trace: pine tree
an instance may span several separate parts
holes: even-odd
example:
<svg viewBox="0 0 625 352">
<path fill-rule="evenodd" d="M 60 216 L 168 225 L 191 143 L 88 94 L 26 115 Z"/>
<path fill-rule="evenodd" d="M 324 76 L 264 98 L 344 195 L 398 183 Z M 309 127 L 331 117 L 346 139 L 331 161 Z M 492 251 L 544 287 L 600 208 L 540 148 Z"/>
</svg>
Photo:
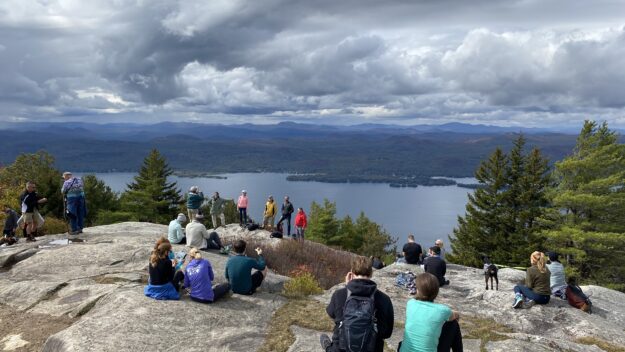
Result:
<svg viewBox="0 0 625 352">
<path fill-rule="evenodd" d="M 336 218 L 336 203 L 328 201 L 328 199 L 324 199 L 324 204 L 321 206 L 315 202 L 311 204 L 306 235 L 310 239 L 320 243 L 332 246 L 341 246 L 343 243 L 343 236 L 340 235 L 339 230 L 339 222 Z"/>
<path fill-rule="evenodd" d="M 625 149 L 625 145 L 618 143 L 616 133 L 610 130 L 605 122 L 600 125 L 593 121 L 586 121 L 581 131 L 572 155 L 555 164 L 554 178 L 556 185 L 551 193 L 554 210 L 547 218 L 554 228 L 546 233 L 549 246 L 564 255 L 569 275 L 578 275 L 587 282 L 610 286 L 625 291 L 625 215 Z"/>
<path fill-rule="evenodd" d="M 497 149 L 487 161 L 483 162 L 476 173 L 476 177 L 483 187 L 478 188 L 469 198 L 465 217 L 459 217 L 458 225 L 450 239 L 453 253 L 448 256 L 451 261 L 472 266 L 481 266 L 481 255 L 488 255 L 495 263 L 516 266 L 526 266 L 530 252 L 543 249 L 543 238 L 540 234 L 543 225 L 536 220 L 542 216 L 547 205 L 547 186 L 549 185 L 548 162 L 537 149 L 533 149 L 527 156 L 524 152 L 526 141 L 522 135 L 515 140 L 512 148 L 508 155 Z"/>
<path fill-rule="evenodd" d="M 135 218 L 141 221 L 146 221 L 160 223 L 167 223 L 176 216 L 182 203 L 182 198 L 175 182 L 168 182 L 167 178 L 173 174 L 172 170 L 168 165 L 164 157 L 154 148 L 145 159 L 138 175 L 134 177 L 134 182 L 128 185 L 126 190 L 121 197 L 121 201 L 122 209 L 126 212 L 133 213 Z"/>
<path fill-rule="evenodd" d="M 507 184 L 506 179 L 506 171 L 507 159 L 503 151 L 498 147 L 488 160 L 482 162 L 475 175 L 482 187 L 476 189 L 474 193 L 468 196 L 469 200 L 466 206 L 466 216 L 458 216 L 458 226 L 452 231 L 454 236 L 450 237 L 452 253 L 448 254 L 448 259 L 453 262 L 473 266 L 479 266 L 482 254 L 489 254 L 494 261 L 498 262 L 507 255 L 497 250 L 497 243 L 505 240 L 506 230 L 502 225 L 504 221 L 504 214 L 501 206 L 504 202 Z"/>
</svg>

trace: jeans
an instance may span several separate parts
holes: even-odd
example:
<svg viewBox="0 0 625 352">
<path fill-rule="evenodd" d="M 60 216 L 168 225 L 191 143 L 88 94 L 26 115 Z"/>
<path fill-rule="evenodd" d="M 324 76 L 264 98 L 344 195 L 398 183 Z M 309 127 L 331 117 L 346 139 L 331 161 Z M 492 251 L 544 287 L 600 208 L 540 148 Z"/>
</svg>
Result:
<svg viewBox="0 0 625 352">
<path fill-rule="evenodd" d="M 67 214 L 69 218 L 72 232 L 81 231 L 84 227 L 84 218 L 86 214 L 86 209 L 85 198 L 81 196 L 82 197 L 75 197 L 67 198 L 66 205 Z"/>
<path fill-rule="evenodd" d="M 213 228 L 217 228 L 218 227 L 217 222 L 217 217 L 218 219 L 218 216 L 221 221 L 221 225 L 224 226 L 226 225 L 225 219 L 225 215 L 222 213 L 220 214 L 211 214 L 212 224 L 213 224 Z"/>
<path fill-rule="evenodd" d="M 286 236 L 288 237 L 291 236 L 291 214 L 287 214 L 285 215 L 283 214 L 279 220 L 277 224 L 279 225 L 280 224 L 284 221 L 286 220 L 287 222 L 287 232 Z"/>
<path fill-rule="evenodd" d="M 296 229 L 296 239 L 300 241 L 304 241 L 305 229 L 305 228 L 297 226 Z"/>
<path fill-rule="evenodd" d="M 221 240 L 218 234 L 214 231 L 209 234 L 208 233 L 208 238 L 206 241 L 206 248 L 201 248 L 204 249 L 220 249 L 224 246 L 221 244 Z"/>
<path fill-rule="evenodd" d="M 549 295 L 541 295 L 536 293 L 531 289 L 526 286 L 522 285 L 518 285 L 514 287 L 514 291 L 516 294 L 520 294 L 526 298 L 532 300 L 537 304 L 539 304 L 543 305 L 549 303 L 550 297 Z"/>
<path fill-rule="evenodd" d="M 243 225 L 247 224 L 247 215 L 246 208 L 239 208 L 239 212 L 240 224 Z"/>
<path fill-rule="evenodd" d="M 205 303 L 208 304 L 212 303 L 216 301 L 220 298 L 226 295 L 230 290 L 230 285 L 227 283 L 223 283 L 225 284 L 220 284 L 215 286 L 212 288 L 214 297 L 212 301 L 205 300 L 197 298 L 190 296 L 191 300 L 201 303 Z"/>
<path fill-rule="evenodd" d="M 450 350 L 454 352 L 463 352 L 463 348 L 462 337 L 459 324 L 457 320 L 452 321 L 448 321 L 444 323 L 439 338 L 437 349 L 438 352 L 449 352 Z M 397 351 L 400 351 L 402 343 L 401 341 L 398 346 Z"/>
</svg>

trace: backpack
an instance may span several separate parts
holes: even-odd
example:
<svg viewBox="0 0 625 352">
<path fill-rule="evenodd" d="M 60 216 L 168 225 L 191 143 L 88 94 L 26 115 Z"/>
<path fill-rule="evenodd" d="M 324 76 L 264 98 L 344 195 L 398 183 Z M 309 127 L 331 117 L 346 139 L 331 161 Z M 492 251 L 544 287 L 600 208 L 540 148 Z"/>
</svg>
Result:
<svg viewBox="0 0 625 352">
<path fill-rule="evenodd" d="M 283 238 L 283 233 L 280 231 L 275 231 L 270 234 L 270 238 Z"/>
<path fill-rule="evenodd" d="M 567 300 L 570 305 L 583 311 L 591 314 L 592 307 L 592 303 L 590 299 L 587 295 L 583 293 L 582 289 L 578 286 L 569 284 L 566 288 L 566 296 Z"/>
<path fill-rule="evenodd" d="M 259 225 L 254 223 L 249 223 L 251 224 L 248 224 L 246 228 L 247 228 L 248 231 L 253 231 L 259 229 Z"/>
<path fill-rule="evenodd" d="M 377 290 L 370 296 L 358 296 L 352 295 L 350 290 L 347 288 L 347 297 L 343 309 L 343 319 L 339 325 L 339 346 L 340 350 L 350 352 L 374 352 L 377 338 L 377 323 L 374 297 Z"/>
<path fill-rule="evenodd" d="M 416 286 L 415 281 L 416 275 L 409 271 L 405 271 L 407 272 L 399 273 L 395 281 L 395 285 L 401 287 L 401 288 L 409 290 L 410 294 L 413 295 L 416 293 Z"/>
</svg>

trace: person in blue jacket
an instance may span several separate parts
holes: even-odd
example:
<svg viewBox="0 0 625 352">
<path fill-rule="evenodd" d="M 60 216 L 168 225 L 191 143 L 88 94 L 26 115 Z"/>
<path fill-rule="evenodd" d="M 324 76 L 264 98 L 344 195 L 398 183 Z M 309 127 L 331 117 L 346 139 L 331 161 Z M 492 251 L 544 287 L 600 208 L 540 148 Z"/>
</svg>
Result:
<svg viewBox="0 0 625 352">
<path fill-rule="evenodd" d="M 198 214 L 201 206 L 205 199 L 203 193 L 198 190 L 200 189 L 196 186 L 192 186 L 189 191 L 187 195 L 187 204 L 188 220 L 189 222 L 193 221 Z"/>
<path fill-rule="evenodd" d="M 264 258 L 262 256 L 262 248 L 255 249 L 259 257 L 255 259 L 245 256 L 246 242 L 242 240 L 238 240 L 233 244 L 235 255 L 229 258 L 226 264 L 225 276 L 229 283 L 233 292 L 238 294 L 249 295 L 253 294 L 262 283 L 266 274 L 266 266 Z M 252 272 L 255 268 L 256 270 L 252 275 Z"/>
<path fill-rule="evenodd" d="M 164 239 L 152 252 L 149 263 L 149 283 L 144 289 L 144 294 L 149 297 L 159 300 L 178 300 L 179 296 L 178 289 L 174 286 L 175 274 L 175 262 L 172 262 L 169 256 L 172 247 L 168 240 Z"/>
<path fill-rule="evenodd" d="M 196 248 L 192 248 L 189 252 L 189 256 L 191 260 L 187 265 L 185 270 L 184 283 L 185 288 L 190 289 L 190 298 L 196 302 L 205 303 L 211 303 L 226 295 L 230 290 L 230 285 L 227 283 L 217 285 L 213 287 L 212 283 L 214 279 L 214 273 L 211 264 L 208 260 L 202 258 L 201 252 Z"/>
</svg>

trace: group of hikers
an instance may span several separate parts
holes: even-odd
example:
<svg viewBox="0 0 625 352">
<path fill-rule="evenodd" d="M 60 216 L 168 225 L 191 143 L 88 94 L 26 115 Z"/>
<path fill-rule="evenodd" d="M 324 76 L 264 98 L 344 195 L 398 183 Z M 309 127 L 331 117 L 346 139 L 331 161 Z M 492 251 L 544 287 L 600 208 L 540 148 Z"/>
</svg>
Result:
<svg viewBox="0 0 625 352">
<path fill-rule="evenodd" d="M 192 186 L 187 197 L 187 216 L 181 213 L 169 223 L 167 238 L 161 237 L 154 246 L 149 259 L 149 283 L 144 289 L 145 296 L 166 301 L 180 299 L 180 292 L 187 292 L 191 300 L 202 303 L 211 303 L 225 296 L 230 292 L 243 295 L 253 295 L 266 277 L 267 271 L 261 248 L 255 248 L 257 259 L 246 256 L 247 243 L 239 238 L 231 246 L 224 246 L 217 232 L 208 230 L 203 223 L 202 205 L 207 202 L 215 230 L 220 219 L 222 227 L 226 224 L 224 214 L 225 202 L 216 191 L 207 201 L 197 186 Z M 325 312 L 336 322 L 332 336 L 321 335 L 320 342 L 324 351 L 384 351 L 384 340 L 392 335 L 394 324 L 394 310 L 390 297 L 380 290 L 372 279 L 373 270 L 385 266 L 378 256 L 369 258 L 356 256 L 351 261 L 351 267 L 345 278 L 346 286 L 334 292 Z M 412 295 L 406 305 L 406 318 L 403 340 L 399 344 L 397 351 L 463 351 L 459 321 L 460 315 L 446 305 L 435 303 L 440 288 L 451 283 L 446 277 L 445 249 L 442 240 L 436 240 L 426 255 L 411 233 L 395 262 L 422 266 L 424 273 L 414 276 Z M 524 284 L 515 285 L 513 308 L 528 308 L 536 304 L 548 304 L 552 295 L 565 300 L 577 308 L 590 312 L 592 302 L 573 281 L 566 282 L 563 267 L 556 252 L 545 253 L 536 251 L 531 254 Z M 21 218 L 8 204 L 4 206 L 6 217 L 2 243 L 15 242 L 17 228 L 22 228 L 27 241 L 33 241 L 37 228 L 44 222 L 37 208 L 48 200 L 36 193 L 36 184 L 29 181 L 20 197 L 22 208 Z M 83 181 L 68 172 L 64 172 L 62 190 L 65 202 L 65 214 L 69 219 L 72 235 L 82 233 L 86 211 Z M 203 251 L 216 250 L 223 254 L 231 254 L 227 261 L 224 273 L 225 283 L 214 285 L 215 275 L 211 263 L 202 257 Z M 269 196 L 264 209 L 263 228 L 272 231 L 277 210 L 273 197 Z M 277 225 L 287 222 L 286 236 L 290 237 L 291 218 L 294 208 L 287 195 L 281 207 L 281 216 Z M 248 223 L 247 209 L 250 202 L 244 189 L 236 202 L 241 227 Z M 299 207 L 296 219 L 296 238 L 303 240 L 307 224 L 304 210 Z M 172 244 L 185 244 L 190 250 L 176 254 L 172 249 Z M 189 223 L 183 228 L 188 217 Z"/>
<path fill-rule="evenodd" d="M 289 196 L 285 196 L 280 211 L 280 217 L 274 229 L 274 223 L 278 212 L 276 203 L 272 195 L 269 196 L 264 206 L 262 226 L 253 223 L 252 219 L 248 215 L 249 199 L 246 190 L 242 190 L 240 196 L 237 198 L 236 203 L 240 226 L 253 226 L 261 227 L 269 231 L 276 231 L 280 233 L 280 237 L 284 236 L 291 237 L 291 226 L 292 216 L 295 211 L 294 207 L 290 200 Z M 215 228 L 226 225 L 225 212 L 226 201 L 220 197 L 219 192 L 214 192 L 213 196 L 207 199 L 197 186 L 191 186 L 187 195 L 187 211 L 188 219 L 191 223 L 198 215 L 202 214 L 201 210 L 204 203 L 208 207 L 214 229 Z M 297 212 L 295 218 L 295 231 L 293 238 L 303 241 L 307 224 L 307 218 L 306 214 L 302 208 L 297 208 Z M 286 223 L 286 229 L 283 228 L 282 223 Z M 220 220 L 220 226 L 217 220 Z"/>
<path fill-rule="evenodd" d="M 17 212 L 7 204 L 3 204 L 5 215 L 6 215 L 2 238 L 0 244 L 5 245 L 12 245 L 18 241 L 17 231 L 20 227 L 23 232 L 23 237 L 28 241 L 36 241 L 35 236 L 44 223 L 44 219 L 39 210 L 39 206 L 47 202 L 47 198 L 43 197 L 37 193 L 37 187 L 36 183 L 32 181 L 27 181 L 25 189 L 19 197 L 21 208 L 21 216 L 17 217 Z M 73 176 L 71 172 L 63 172 L 63 183 L 61 187 L 61 191 L 64 201 L 64 216 L 69 220 L 70 228 L 68 232 L 71 235 L 76 235 L 82 233 L 84 226 L 84 219 L 86 215 L 86 206 L 83 179 Z"/>
</svg>

